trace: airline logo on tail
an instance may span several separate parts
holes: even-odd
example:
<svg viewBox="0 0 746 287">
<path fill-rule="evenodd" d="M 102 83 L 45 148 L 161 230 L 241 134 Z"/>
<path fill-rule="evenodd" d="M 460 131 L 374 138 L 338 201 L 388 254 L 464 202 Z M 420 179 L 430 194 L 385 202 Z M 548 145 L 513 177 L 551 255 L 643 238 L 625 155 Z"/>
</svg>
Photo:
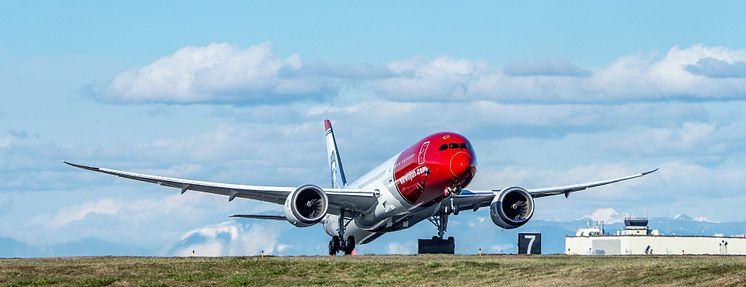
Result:
<svg viewBox="0 0 746 287">
<path fill-rule="evenodd" d="M 324 123 L 326 141 L 328 158 L 332 188 L 339 188 L 343 187 L 347 184 L 342 165 L 336 142 L 331 124 L 329 120 L 325 120 Z M 341 185 L 337 184 L 341 182 Z"/>
</svg>

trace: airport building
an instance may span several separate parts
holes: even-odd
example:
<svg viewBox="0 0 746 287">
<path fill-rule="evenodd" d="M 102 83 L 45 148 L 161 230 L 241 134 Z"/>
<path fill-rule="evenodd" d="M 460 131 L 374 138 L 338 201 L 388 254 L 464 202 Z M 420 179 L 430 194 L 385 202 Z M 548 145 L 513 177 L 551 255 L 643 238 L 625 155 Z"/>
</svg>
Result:
<svg viewBox="0 0 746 287">
<path fill-rule="evenodd" d="M 651 230 L 648 226 L 648 220 L 644 218 L 625 218 L 625 228 L 613 235 L 604 233 L 603 224 L 595 224 L 591 227 L 578 229 L 576 236 L 566 236 L 565 253 L 569 255 L 704 255 L 746 255 L 746 236 L 698 236 L 664 235 L 659 234 L 658 230 Z"/>
</svg>

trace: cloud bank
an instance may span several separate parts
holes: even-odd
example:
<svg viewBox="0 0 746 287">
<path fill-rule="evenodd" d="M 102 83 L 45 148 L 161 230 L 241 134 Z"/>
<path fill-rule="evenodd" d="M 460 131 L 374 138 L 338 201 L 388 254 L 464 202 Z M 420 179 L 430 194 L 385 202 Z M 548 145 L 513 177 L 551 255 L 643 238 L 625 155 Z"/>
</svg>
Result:
<svg viewBox="0 0 746 287">
<path fill-rule="evenodd" d="M 480 60 L 447 57 L 406 59 L 392 61 L 384 65 L 333 63 L 305 63 L 298 54 L 283 58 L 275 56 L 269 43 L 264 43 L 244 48 L 225 43 L 214 43 L 204 47 L 186 47 L 142 67 L 124 71 L 116 75 L 98 94 L 108 100 L 136 103 L 153 102 L 178 104 L 199 103 L 221 103 L 239 105 L 262 103 L 274 104 L 301 101 L 317 102 L 332 99 L 356 98 L 362 95 L 369 99 L 389 100 L 402 102 L 445 101 L 539 102 L 558 103 L 599 103 L 635 101 L 655 101 L 675 99 L 704 101 L 714 99 L 743 99 L 746 95 L 746 50 L 696 45 L 687 48 L 673 47 L 662 55 L 652 54 L 640 54 L 624 56 L 606 66 L 593 69 L 582 67 L 564 60 L 528 60 L 512 62 L 501 68 Z"/>
<path fill-rule="evenodd" d="M 108 84 L 103 93 L 106 98 L 126 102 L 147 102 L 190 103 L 211 101 L 232 103 L 283 102 L 321 95 L 327 93 L 331 82 L 313 80 L 313 74 L 309 77 L 302 74 L 303 63 L 298 55 L 292 55 L 286 58 L 279 58 L 274 55 L 268 42 L 243 49 L 227 43 L 215 43 L 202 47 L 188 47 L 180 49 L 173 54 L 159 59 L 143 67 L 121 72 Z"/>
</svg>

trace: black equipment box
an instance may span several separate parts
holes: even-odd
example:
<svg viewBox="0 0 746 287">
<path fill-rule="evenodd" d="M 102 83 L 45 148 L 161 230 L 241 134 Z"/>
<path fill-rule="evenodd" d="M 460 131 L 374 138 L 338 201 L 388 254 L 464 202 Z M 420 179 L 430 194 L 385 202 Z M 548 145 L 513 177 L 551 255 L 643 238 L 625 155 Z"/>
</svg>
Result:
<svg viewBox="0 0 746 287">
<path fill-rule="evenodd" d="M 454 237 L 448 237 L 448 239 L 442 239 L 435 237 L 432 239 L 418 239 L 418 254 L 454 254 L 455 246 L 455 242 Z"/>
</svg>

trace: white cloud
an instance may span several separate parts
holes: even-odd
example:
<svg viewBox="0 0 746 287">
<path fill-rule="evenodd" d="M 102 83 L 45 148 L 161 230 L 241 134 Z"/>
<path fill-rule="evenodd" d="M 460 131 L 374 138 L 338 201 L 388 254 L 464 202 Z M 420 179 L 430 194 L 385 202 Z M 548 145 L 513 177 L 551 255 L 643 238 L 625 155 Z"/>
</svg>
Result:
<svg viewBox="0 0 746 287">
<path fill-rule="evenodd" d="M 297 99 L 309 95 L 319 95 L 329 89 L 324 82 L 318 82 L 312 79 L 294 76 L 304 65 L 298 55 L 293 55 L 284 59 L 275 57 L 268 43 L 263 43 L 243 49 L 227 43 L 214 43 L 204 47 L 188 47 L 180 49 L 172 55 L 161 58 L 146 66 L 136 69 L 124 71 L 115 76 L 105 89 L 104 94 L 109 99 L 130 102 L 162 102 L 189 103 L 209 101 L 240 102 L 283 102 L 289 99 Z"/>
<path fill-rule="evenodd" d="M 696 149 L 701 152 L 715 151 L 725 148 L 724 143 L 717 140 L 722 137 L 713 135 L 717 132 L 717 126 L 713 123 L 691 122 L 684 122 L 679 127 L 644 128 L 640 128 L 624 131 L 619 131 L 609 135 L 618 139 L 607 146 L 610 149 L 619 149 L 643 151 L 649 153 L 653 153 L 657 152 L 666 153 L 681 151 L 687 151 Z"/>
<path fill-rule="evenodd" d="M 110 198 L 105 198 L 90 202 L 86 202 L 78 206 L 65 207 L 61 208 L 58 212 L 49 222 L 49 227 L 56 228 L 62 227 L 72 222 L 83 220 L 88 216 L 93 214 L 110 215 L 117 214 L 122 207 L 122 203 Z"/>
<path fill-rule="evenodd" d="M 474 227 L 485 222 L 487 218 L 485 217 L 480 216 L 476 216 L 472 218 L 474 220 L 469 220 L 466 224 L 470 227 Z"/>
<path fill-rule="evenodd" d="M 260 225 L 253 225 L 247 226 L 239 224 L 233 221 L 226 221 L 218 224 L 206 226 L 192 230 L 182 235 L 179 243 L 175 245 L 172 253 L 178 256 L 221 256 L 254 255 L 261 254 L 262 250 L 266 254 L 273 254 L 276 247 L 281 254 L 287 248 L 287 244 L 281 246 L 277 244 L 277 238 L 280 236 L 278 231 L 266 228 Z"/>
<path fill-rule="evenodd" d="M 712 220 L 705 216 L 698 216 L 694 218 L 694 221 L 700 222 L 713 223 L 720 223 L 717 221 Z"/>
<path fill-rule="evenodd" d="M 677 161 L 662 164 L 660 174 L 654 179 L 659 184 L 664 185 L 668 188 L 659 190 L 658 194 L 666 194 L 675 193 L 674 197 L 678 200 L 687 201 L 693 200 L 693 197 L 698 198 L 702 198 L 726 200 L 730 197 L 736 198 L 741 196 L 740 192 L 746 185 L 746 170 L 738 167 L 709 167 L 692 163 Z"/>
<path fill-rule="evenodd" d="M 275 57 L 268 42 L 243 49 L 226 43 L 216 43 L 203 47 L 187 47 L 141 68 L 121 72 L 108 85 L 103 94 L 110 99 L 132 102 L 190 103 L 201 102 L 234 103 L 285 103 L 305 99 L 319 99 L 328 97 L 378 99 L 411 102 L 453 101 L 542 102 L 552 103 L 573 102 L 599 102 L 664 100 L 673 98 L 698 99 L 740 99 L 746 96 L 746 78 L 740 77 L 746 60 L 746 50 L 742 50 L 696 45 L 686 48 L 673 47 L 662 56 L 641 54 L 622 56 L 609 65 L 591 71 L 562 60 L 527 60 L 509 63 L 504 69 L 492 67 L 486 61 L 448 57 L 414 58 L 389 62 L 384 66 L 369 64 L 344 64 L 322 63 L 306 65 L 297 54 L 284 59 Z"/>
<path fill-rule="evenodd" d="M 489 250 L 490 252 L 501 253 L 506 253 L 514 249 L 516 246 L 512 244 L 497 244 L 489 246 Z M 486 252 L 486 250 L 481 251 L 484 252 Z"/>
<path fill-rule="evenodd" d="M 413 242 L 406 242 L 402 243 L 398 242 L 391 242 L 386 245 L 386 252 L 389 254 L 414 254 L 416 251 L 416 244 Z"/>
<path fill-rule="evenodd" d="M 156 198 L 145 198 L 132 200 L 128 200 L 117 198 L 102 198 L 86 202 L 76 205 L 61 207 L 55 215 L 51 216 L 40 214 L 32 218 L 32 222 L 39 223 L 44 222 L 46 226 L 56 230 L 67 226 L 72 223 L 83 221 L 91 216 L 98 215 L 109 216 L 112 218 L 121 218 L 131 224 L 135 224 L 169 214 L 175 211 L 182 213 L 189 213 L 195 210 L 196 205 L 200 203 L 192 196 L 169 195 L 164 197 Z"/>
<path fill-rule="evenodd" d="M 713 59 L 735 63 L 746 61 L 746 50 L 734 50 L 725 48 L 695 45 L 688 48 L 673 47 L 662 57 L 638 55 L 624 56 L 607 66 L 591 72 L 583 70 L 569 63 L 558 63 L 551 61 L 525 61 L 520 64 L 509 64 L 504 72 L 497 71 L 481 62 L 458 59 L 441 58 L 428 61 L 407 62 L 406 69 L 392 70 L 398 72 L 397 76 L 382 82 L 383 92 L 395 99 L 411 100 L 415 97 L 420 100 L 488 100 L 502 102 L 520 101 L 575 102 L 606 102 L 624 100 L 662 100 L 673 98 L 707 99 L 712 98 L 743 98 L 746 94 L 746 78 L 712 78 L 691 73 L 688 67 L 703 59 Z M 587 77 L 564 77 L 573 74 Z"/>
<path fill-rule="evenodd" d="M 210 200 L 204 195 L 194 195 L 184 196 L 176 194 L 156 198 L 151 197 L 132 200 L 127 200 L 115 198 L 102 198 L 76 205 L 63 207 L 50 219 L 46 219 L 44 214 L 40 214 L 35 218 L 35 222 L 48 221 L 47 227 L 56 228 L 61 228 L 71 223 L 84 220 L 88 217 L 93 215 L 122 216 L 122 218 L 131 223 L 136 223 L 145 220 L 149 220 L 175 212 L 188 214 L 195 211 L 197 205 L 201 204 L 200 200 Z"/>
<path fill-rule="evenodd" d="M 207 162 L 224 162 L 231 159 L 235 159 L 235 155 L 247 152 L 270 159 L 274 158 L 274 151 L 285 145 L 291 146 L 286 150 L 297 150 L 308 145 L 304 142 L 294 142 L 290 139 L 296 139 L 300 136 L 309 136 L 313 131 L 315 135 L 320 134 L 321 121 L 314 125 L 309 123 L 275 124 L 266 124 L 262 123 L 242 125 L 220 125 L 213 130 L 182 138 L 163 138 L 134 146 L 140 154 L 146 154 L 154 158 L 171 160 L 175 159 L 199 161 L 202 165 Z M 205 167 L 200 165 L 188 164 L 170 167 L 171 172 L 197 172 Z M 282 141 L 281 146 L 278 146 L 278 141 L 271 142 L 263 140 L 264 137 Z M 260 160 L 255 157 L 255 161 Z"/>
<path fill-rule="evenodd" d="M 293 248 L 293 245 L 278 243 L 276 246 L 277 252 L 278 254 L 282 254 L 289 250 L 289 249 Z"/>
<path fill-rule="evenodd" d="M 474 61 L 463 59 L 456 59 L 444 57 L 429 60 L 417 58 L 403 61 L 397 61 L 389 63 L 388 67 L 395 75 L 385 79 L 375 81 L 369 84 L 373 91 L 388 98 L 407 101 L 437 101 L 468 100 L 469 93 L 468 84 L 475 79 L 480 77 L 487 72 L 487 63 L 480 61 Z"/>
<path fill-rule="evenodd" d="M 595 73 L 593 77 L 592 88 L 597 90 L 604 91 L 609 95 L 616 98 L 658 98 L 681 97 L 704 98 L 741 98 L 745 95 L 746 87 L 746 81 L 735 79 L 726 80 L 722 79 L 713 79 L 693 74 L 689 71 L 688 66 L 695 64 L 703 58 L 709 58 L 729 61 L 746 59 L 746 50 L 733 50 L 721 47 L 709 47 L 702 45 L 695 45 L 688 48 L 675 47 L 669 50 L 663 58 L 634 56 L 622 57 L 610 66 Z"/>
<path fill-rule="evenodd" d="M 595 221 L 601 221 L 607 224 L 619 223 L 623 221 L 624 217 L 615 210 L 611 208 L 600 208 L 593 211 L 590 215 L 586 215 L 585 218 L 589 218 Z"/>
<path fill-rule="evenodd" d="M 687 70 L 687 66 L 707 57 L 732 60 L 746 60 L 746 50 L 730 50 L 725 48 L 697 45 L 684 49 L 673 47 L 662 57 L 634 55 L 622 57 L 608 66 L 595 70 L 589 78 L 536 77 L 522 78 L 513 78 L 494 73 L 476 85 L 481 95 L 498 95 L 495 99 L 562 101 L 603 102 L 622 100 L 657 100 L 680 97 L 697 99 L 718 98 L 742 98 L 746 93 L 746 81 L 738 79 L 723 80 L 708 78 L 692 74 Z"/>
</svg>

